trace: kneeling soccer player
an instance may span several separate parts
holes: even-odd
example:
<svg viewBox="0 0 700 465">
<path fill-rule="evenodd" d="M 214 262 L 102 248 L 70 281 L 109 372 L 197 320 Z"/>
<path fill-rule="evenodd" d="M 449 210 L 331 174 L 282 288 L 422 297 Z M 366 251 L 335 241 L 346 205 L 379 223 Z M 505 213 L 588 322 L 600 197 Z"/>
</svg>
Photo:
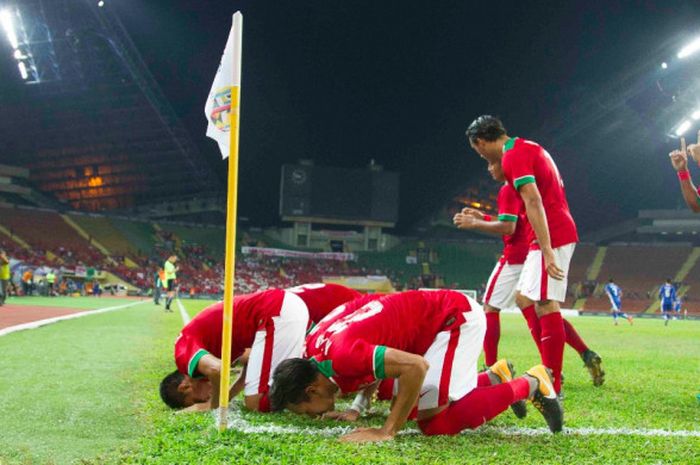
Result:
<svg viewBox="0 0 700 465">
<path fill-rule="evenodd" d="M 552 384 L 551 371 L 541 365 L 532 368 L 525 376 L 513 380 L 512 367 L 503 359 L 486 372 L 478 375 L 477 364 L 485 333 L 485 317 L 480 304 L 458 292 L 442 290 L 438 291 L 411 291 L 385 296 L 354 309 L 352 303 L 346 305 L 344 311 L 334 312 L 322 321 L 307 338 L 306 359 L 290 359 L 280 363 L 274 373 L 270 396 L 271 410 L 287 409 L 295 413 L 315 416 L 334 411 L 336 394 L 363 391 L 366 396 L 381 379 L 394 378 L 398 387 L 390 413 L 383 427 L 359 429 L 344 436 L 341 440 L 357 442 L 391 440 L 404 425 L 413 407 L 417 404 L 417 418 L 420 429 L 427 435 L 454 434 L 468 428 L 475 428 L 498 415 L 515 402 L 530 399 L 544 416 L 552 432 L 561 431 L 563 422 L 563 411 Z M 368 403 L 362 396 L 352 405 Z"/>
<path fill-rule="evenodd" d="M 233 330 L 230 359 L 234 361 L 250 349 L 250 355 L 244 360 L 244 368 L 239 378 L 232 386 L 230 392 L 231 399 L 243 389 L 246 408 L 265 412 L 269 410 L 268 396 L 270 375 L 280 361 L 303 354 L 305 335 L 310 323 L 317 322 L 336 307 L 359 296 L 358 292 L 340 285 L 319 283 L 301 286 L 287 290 L 271 289 L 251 294 L 237 295 L 234 299 Z M 161 399 L 172 408 L 187 408 L 198 412 L 218 407 L 221 366 L 221 344 L 223 321 L 223 303 L 219 302 L 205 309 L 183 328 L 175 343 L 175 360 L 178 369 L 164 378 L 160 386 Z"/>
</svg>

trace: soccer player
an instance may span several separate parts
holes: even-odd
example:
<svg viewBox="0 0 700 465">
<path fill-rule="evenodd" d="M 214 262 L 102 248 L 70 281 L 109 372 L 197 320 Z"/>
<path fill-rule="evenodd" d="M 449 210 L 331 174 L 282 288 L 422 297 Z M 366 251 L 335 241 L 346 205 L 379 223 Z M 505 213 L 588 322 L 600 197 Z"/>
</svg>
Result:
<svg viewBox="0 0 700 465">
<path fill-rule="evenodd" d="M 532 230 L 530 237 L 530 249 L 518 282 L 517 289 L 522 308 L 535 305 L 541 329 L 541 351 L 543 363 L 554 372 L 554 386 L 560 392 L 564 345 L 566 337 L 559 304 L 565 300 L 566 294 L 568 269 L 578 238 L 576 226 L 570 213 L 562 179 L 556 165 L 548 152 L 535 142 L 509 136 L 500 120 L 492 116 L 484 115 L 473 121 L 466 132 L 471 147 L 483 158 L 492 163 L 500 161 L 506 179 L 517 191 L 524 203 L 527 217 Z"/>
<path fill-rule="evenodd" d="M 614 320 L 614 325 L 618 325 L 617 317 L 625 317 L 631 326 L 633 323 L 632 317 L 621 311 L 621 299 L 623 294 L 621 289 L 614 281 L 611 277 L 605 287 L 605 291 L 611 303 L 611 310 Z"/>
<path fill-rule="evenodd" d="M 279 362 L 287 358 L 301 356 L 310 315 L 319 320 L 336 307 L 359 296 L 358 292 L 340 285 L 311 284 L 290 290 L 272 289 L 251 294 L 235 295 L 234 302 L 231 360 L 244 362 L 244 368 L 238 380 L 231 386 L 231 399 L 243 389 L 245 406 L 252 410 L 269 411 L 268 391 L 270 375 Z M 221 342 L 223 322 L 223 302 L 218 302 L 205 309 L 183 328 L 175 343 L 175 358 L 177 370 L 165 377 L 160 386 L 161 399 L 172 408 L 188 408 L 194 411 L 208 410 L 218 407 L 221 364 Z M 250 352 L 247 358 L 241 358 L 249 347 Z"/>
<path fill-rule="evenodd" d="M 11 277 L 10 262 L 8 257 L 5 251 L 0 249 L 0 306 L 2 306 L 7 298 L 9 293 L 9 285 Z"/>
<path fill-rule="evenodd" d="M 428 435 L 455 434 L 467 428 L 475 428 L 498 415 L 516 401 L 531 399 L 545 417 L 552 432 L 561 431 L 564 413 L 552 384 L 551 371 L 541 365 L 534 367 L 523 377 L 513 379 L 512 366 L 503 360 L 486 372 L 478 375 L 477 366 L 485 330 L 485 318 L 481 306 L 473 300 L 458 292 L 449 290 L 411 291 L 387 295 L 355 309 L 351 303 L 321 321 L 307 339 L 306 359 L 299 358 L 283 361 L 275 370 L 270 396 L 272 410 L 287 409 L 295 413 L 316 416 L 334 412 L 336 394 L 362 391 L 365 396 L 380 380 L 393 377 L 398 387 L 386 423 L 380 428 L 362 428 L 343 436 L 341 440 L 355 442 L 383 441 L 392 439 L 404 425 L 411 411 L 417 403 L 417 421 L 422 432 Z"/>
<path fill-rule="evenodd" d="M 665 326 L 667 326 L 670 319 L 671 319 L 675 300 L 676 300 L 676 288 L 672 283 L 670 278 L 667 278 L 666 282 L 660 287 L 658 296 L 660 300 L 661 311 L 663 312 L 663 317 Z"/>
<path fill-rule="evenodd" d="M 178 257 L 174 255 L 172 255 L 165 261 L 164 265 L 165 281 L 164 285 L 167 291 L 167 294 L 165 306 L 165 312 L 172 312 L 170 306 L 174 297 L 175 293 L 176 280 L 178 268 L 176 264 Z"/>
<path fill-rule="evenodd" d="M 498 345 L 500 337 L 500 310 L 516 306 L 516 288 L 529 247 L 528 237 L 531 233 L 523 203 L 515 190 L 506 181 L 499 191 L 497 200 L 498 215 L 495 220 L 477 209 L 465 208 L 453 218 L 453 222 L 461 229 L 475 229 L 487 233 L 501 235 L 504 243 L 503 254 L 493 271 L 487 284 L 484 299 L 484 308 L 487 324 L 484 346 L 485 363 L 489 366 L 496 362 Z M 589 348 L 569 321 L 563 319 L 566 341 L 572 348 L 578 352 L 591 376 L 594 386 L 603 385 L 605 373 L 601 366 L 602 360 L 600 356 Z M 525 301 L 521 312 L 525 318 L 536 345 L 541 354 L 541 331 L 538 317 L 534 308 L 530 302 Z M 488 163 L 488 172 L 497 182 L 505 182 L 501 162 Z M 523 304 L 522 297 L 518 303 Z"/>
</svg>

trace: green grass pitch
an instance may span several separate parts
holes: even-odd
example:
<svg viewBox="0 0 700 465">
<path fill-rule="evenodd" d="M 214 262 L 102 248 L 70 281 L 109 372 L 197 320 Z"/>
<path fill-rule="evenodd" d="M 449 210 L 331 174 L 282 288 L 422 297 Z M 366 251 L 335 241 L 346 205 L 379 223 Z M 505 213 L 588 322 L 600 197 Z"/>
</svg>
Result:
<svg viewBox="0 0 700 465">
<path fill-rule="evenodd" d="M 700 463 L 700 403 L 695 399 L 700 390 L 700 321 L 674 321 L 666 328 L 661 320 L 637 320 L 632 328 L 625 323 L 615 328 L 609 318 L 588 317 L 570 319 L 592 349 L 602 354 L 607 377 L 604 386 L 594 388 L 576 352 L 565 349 L 565 426 L 582 434 L 526 434 L 544 427 L 544 421 L 531 406 L 527 420 L 520 421 L 508 410 L 480 431 L 452 437 L 424 437 L 414 434 L 401 435 L 391 443 L 367 445 L 340 444 L 326 429 L 339 424 L 282 415 L 239 414 L 248 431 L 231 430 L 219 435 L 209 414 L 173 414 L 162 405 L 156 392 L 160 377 L 173 368 L 172 345 L 182 323 L 178 310 L 167 314 L 148 301 L 141 305 L 0 337 L 0 357 L 4 382 L 0 384 L 0 464 L 65 464 L 340 464 L 591 463 Z M 510 358 L 520 372 L 537 362 L 537 354 L 521 316 L 503 315 L 500 355 Z M 381 425 L 386 405 L 381 403 L 361 425 Z M 208 301 L 183 301 L 191 315 L 202 309 Z M 663 437 L 653 430 L 690 431 L 695 435 Z M 278 427 L 275 433 L 263 432 L 271 426 Z M 649 435 L 629 434 L 632 429 Z M 103 307 L 117 304 L 105 301 Z M 56 305 L 45 298 L 45 305 Z M 84 308 L 96 308 L 92 302 Z M 406 429 L 416 429 L 413 422 Z"/>
</svg>

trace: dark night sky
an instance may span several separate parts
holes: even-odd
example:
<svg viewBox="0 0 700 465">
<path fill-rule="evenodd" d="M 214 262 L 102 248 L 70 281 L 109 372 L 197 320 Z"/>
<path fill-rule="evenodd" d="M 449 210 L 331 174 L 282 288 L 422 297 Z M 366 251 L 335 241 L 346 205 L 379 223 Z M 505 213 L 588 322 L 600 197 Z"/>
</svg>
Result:
<svg viewBox="0 0 700 465">
<path fill-rule="evenodd" d="M 661 134 L 651 136 L 645 153 L 626 153 L 618 147 L 600 150 L 602 134 L 590 133 L 559 142 L 552 128 L 578 124 L 569 110 L 637 62 L 641 62 L 663 43 L 673 42 L 675 49 L 700 29 L 700 1 L 663 1 L 475 2 L 454 0 L 433 2 L 393 1 L 275 1 L 107 0 L 107 6 L 116 9 L 147 63 L 203 153 L 216 169 L 223 171 L 216 144 L 206 138 L 203 106 L 229 31 L 232 12 L 240 9 L 245 17 L 242 98 L 240 214 L 261 225 L 277 222 L 280 165 L 310 157 L 322 166 L 363 167 L 373 158 L 387 169 L 401 173 L 401 226 L 408 226 L 439 208 L 459 187 L 484 174 L 484 164 L 467 146 L 463 131 L 473 118 L 485 112 L 501 116 L 511 134 L 533 139 L 547 147 L 558 162 L 568 188 L 574 215 L 590 222 L 581 229 L 590 229 L 634 214 L 638 208 L 677 206 L 678 198 L 673 174 L 663 154 L 671 147 Z M 629 191 L 642 176 L 658 179 L 641 198 Z M 591 208 L 605 210 L 606 214 L 591 215 Z M 637 178 L 620 184 L 619 177 Z"/>
</svg>

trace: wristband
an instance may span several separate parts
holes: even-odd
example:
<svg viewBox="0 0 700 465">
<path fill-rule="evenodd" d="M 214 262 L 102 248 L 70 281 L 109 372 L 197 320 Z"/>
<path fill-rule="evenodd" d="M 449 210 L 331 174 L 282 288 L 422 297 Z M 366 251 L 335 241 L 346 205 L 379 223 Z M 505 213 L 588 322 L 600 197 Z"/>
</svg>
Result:
<svg viewBox="0 0 700 465">
<path fill-rule="evenodd" d="M 359 393 L 355 398 L 350 408 L 360 413 L 361 414 L 365 412 L 369 406 L 369 399 L 366 398 L 363 393 Z"/>
<path fill-rule="evenodd" d="M 687 169 L 685 170 L 679 170 L 677 173 L 678 179 L 681 181 L 689 180 L 690 178 L 690 174 L 688 170 Z"/>
<path fill-rule="evenodd" d="M 487 214 L 484 214 L 483 217 L 483 221 L 487 221 L 488 222 L 492 221 L 492 216 Z"/>
</svg>

